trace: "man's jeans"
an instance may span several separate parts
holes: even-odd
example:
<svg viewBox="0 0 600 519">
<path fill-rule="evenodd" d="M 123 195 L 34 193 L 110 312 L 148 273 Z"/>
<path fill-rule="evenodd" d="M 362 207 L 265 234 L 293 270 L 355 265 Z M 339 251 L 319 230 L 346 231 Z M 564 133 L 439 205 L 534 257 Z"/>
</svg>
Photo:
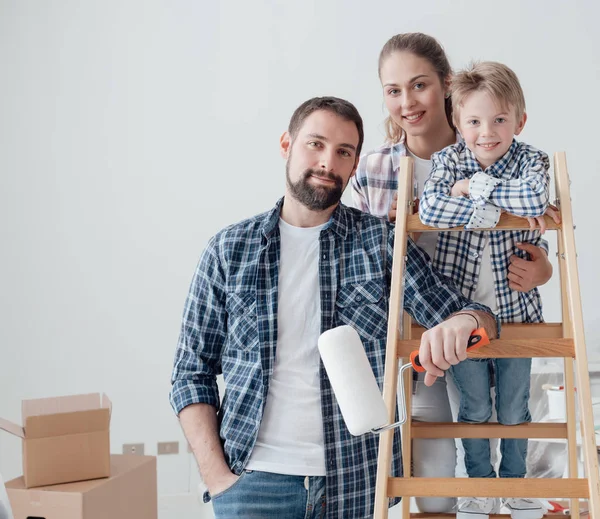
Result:
<svg viewBox="0 0 600 519">
<path fill-rule="evenodd" d="M 326 510 L 325 495 L 325 476 L 295 476 L 256 471 L 243 471 L 239 479 L 228 489 L 212 497 L 214 514 L 216 519 L 232 519 L 236 518 L 253 519 L 324 519 Z"/>
<path fill-rule="evenodd" d="M 498 358 L 500 359 L 468 359 L 451 367 L 449 371 L 461 395 L 458 422 L 484 423 L 489 421 L 492 413 L 492 405 L 490 393 L 490 373 L 488 362 L 495 363 L 496 383 L 496 406 L 498 422 L 504 425 L 513 425 L 530 422 L 531 418 L 528 406 L 530 386 L 531 359 Z M 490 460 L 490 443 L 488 439 L 463 439 L 466 469 L 469 477 L 494 478 L 496 474 Z M 521 478 L 526 475 L 527 439 L 502 439 L 500 449 L 502 457 L 499 470 L 500 477 Z"/>
</svg>

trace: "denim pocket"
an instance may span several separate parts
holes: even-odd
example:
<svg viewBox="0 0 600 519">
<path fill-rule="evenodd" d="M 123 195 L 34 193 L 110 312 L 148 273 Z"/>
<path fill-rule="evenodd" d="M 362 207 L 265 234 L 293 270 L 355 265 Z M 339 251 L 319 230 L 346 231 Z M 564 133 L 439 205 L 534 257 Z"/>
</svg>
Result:
<svg viewBox="0 0 600 519">
<path fill-rule="evenodd" d="M 214 500 L 219 498 L 227 494 L 236 487 L 237 487 L 242 480 L 246 475 L 247 473 L 248 472 L 244 470 L 240 475 L 236 481 L 229 487 L 218 493 L 214 495 L 211 495 L 211 499 Z"/>
</svg>

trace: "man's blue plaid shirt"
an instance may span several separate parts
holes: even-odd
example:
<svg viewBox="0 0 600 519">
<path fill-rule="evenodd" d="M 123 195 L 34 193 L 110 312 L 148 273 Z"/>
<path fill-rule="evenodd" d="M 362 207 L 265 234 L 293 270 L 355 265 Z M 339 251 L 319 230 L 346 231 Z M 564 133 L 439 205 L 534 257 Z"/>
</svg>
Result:
<svg viewBox="0 0 600 519">
<path fill-rule="evenodd" d="M 272 210 L 224 229 L 210 240 L 198 264 L 186 302 L 172 378 L 171 404 L 177 414 L 186 406 L 196 403 L 206 403 L 215 406 L 219 413 L 220 433 L 227 462 L 234 473 L 239 474 L 247 464 L 258 434 L 274 364 L 277 339 L 278 267 L 280 248 L 279 221 L 282 198 Z M 319 277 L 321 301 L 321 332 L 346 323 L 358 331 L 379 385 L 383 384 L 388 305 L 394 239 L 393 226 L 386 221 L 340 204 L 320 235 Z M 373 511 L 378 442 L 379 436 L 371 434 L 354 437 L 348 432 L 322 365 L 320 371 L 321 397 L 326 463 L 327 518 L 351 519 L 371 516 Z M 487 311 L 486 307 L 471 303 L 445 278 L 432 268 L 424 253 L 409 240 L 405 285 L 405 308 L 416 321 L 427 328 L 432 327 L 462 308 Z M 393 475 L 402 475 L 400 435 L 398 428 L 394 435 Z M 215 376 L 222 373 L 227 390 L 221 402 Z"/>
</svg>

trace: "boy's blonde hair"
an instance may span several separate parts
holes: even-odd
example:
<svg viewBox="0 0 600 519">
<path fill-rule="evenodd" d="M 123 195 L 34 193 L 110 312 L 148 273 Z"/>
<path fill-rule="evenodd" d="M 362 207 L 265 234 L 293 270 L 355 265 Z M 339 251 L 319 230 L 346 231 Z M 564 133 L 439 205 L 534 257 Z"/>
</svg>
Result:
<svg viewBox="0 0 600 519">
<path fill-rule="evenodd" d="M 509 67 L 501 63 L 488 61 L 486 62 L 476 62 L 453 76 L 450 89 L 455 123 L 461 107 L 468 96 L 477 91 L 485 91 L 504 108 L 514 107 L 519 120 L 526 110 L 523 91 L 516 75 Z"/>
</svg>

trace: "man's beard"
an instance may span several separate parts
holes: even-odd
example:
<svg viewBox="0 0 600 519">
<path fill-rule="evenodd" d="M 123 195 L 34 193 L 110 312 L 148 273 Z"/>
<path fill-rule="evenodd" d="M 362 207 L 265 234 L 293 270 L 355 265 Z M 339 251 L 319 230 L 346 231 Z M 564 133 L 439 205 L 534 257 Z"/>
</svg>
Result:
<svg viewBox="0 0 600 519">
<path fill-rule="evenodd" d="M 295 183 L 292 182 L 289 174 L 289 168 L 290 160 L 287 161 L 286 168 L 286 178 L 288 188 L 292 196 L 310 210 L 321 211 L 337 204 L 341 199 L 344 187 L 342 179 L 338 176 L 320 169 L 308 169 L 303 172 L 301 178 Z M 334 181 L 336 183 L 330 187 L 312 185 L 308 179 L 312 176 L 326 178 Z"/>
</svg>

